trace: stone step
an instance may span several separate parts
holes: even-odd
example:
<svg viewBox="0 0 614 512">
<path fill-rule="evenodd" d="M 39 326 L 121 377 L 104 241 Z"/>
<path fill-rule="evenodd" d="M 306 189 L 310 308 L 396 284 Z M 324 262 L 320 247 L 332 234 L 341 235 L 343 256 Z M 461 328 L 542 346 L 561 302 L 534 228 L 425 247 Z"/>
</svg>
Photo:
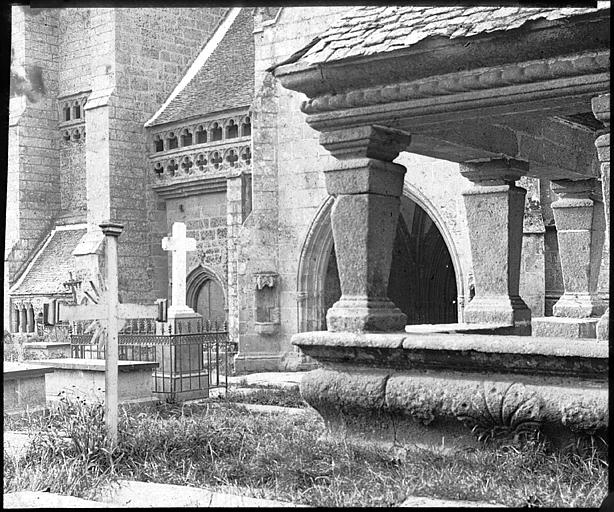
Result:
<svg viewBox="0 0 614 512">
<path fill-rule="evenodd" d="M 211 491 L 206 489 L 167 484 L 122 480 L 117 483 L 102 489 L 97 496 L 100 501 L 110 506 L 138 508 L 163 507 L 201 507 L 205 508 L 212 507 L 282 507 L 286 508 L 305 507 L 305 505 L 298 505 L 293 503 L 264 499 Z"/>
<path fill-rule="evenodd" d="M 556 317 L 537 317 L 532 319 L 532 336 L 537 337 L 561 337 L 575 339 L 595 339 L 597 325 L 600 319 L 598 318 L 578 318 Z"/>
</svg>

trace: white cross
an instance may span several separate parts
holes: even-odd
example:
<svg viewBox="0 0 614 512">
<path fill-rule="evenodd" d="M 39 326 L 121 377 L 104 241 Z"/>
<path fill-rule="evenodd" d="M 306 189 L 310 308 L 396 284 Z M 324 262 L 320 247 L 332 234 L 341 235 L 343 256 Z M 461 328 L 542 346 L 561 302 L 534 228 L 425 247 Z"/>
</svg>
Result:
<svg viewBox="0 0 614 512">
<path fill-rule="evenodd" d="M 172 275 L 171 279 L 172 285 L 172 299 L 169 310 L 178 311 L 194 312 L 186 306 L 186 282 L 187 260 L 187 252 L 196 250 L 196 239 L 186 237 L 186 225 L 181 222 L 174 222 L 172 229 L 172 236 L 163 238 L 162 243 L 163 250 L 172 251 Z"/>
</svg>

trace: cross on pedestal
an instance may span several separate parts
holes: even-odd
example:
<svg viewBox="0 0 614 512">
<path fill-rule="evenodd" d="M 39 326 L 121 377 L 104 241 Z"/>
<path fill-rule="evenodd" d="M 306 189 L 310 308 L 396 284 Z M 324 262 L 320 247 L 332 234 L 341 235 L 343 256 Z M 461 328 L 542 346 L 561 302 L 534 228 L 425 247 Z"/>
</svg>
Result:
<svg viewBox="0 0 614 512">
<path fill-rule="evenodd" d="M 117 444 L 118 400 L 118 330 L 125 320 L 129 318 L 155 317 L 157 313 L 157 305 L 119 304 L 118 299 L 117 239 L 123 229 L 122 225 L 115 223 L 108 222 L 100 225 L 105 236 L 107 277 L 106 276 L 107 290 L 102 292 L 100 301 L 96 304 L 77 306 L 60 305 L 60 320 L 98 320 L 106 331 L 105 370 L 105 420 L 109 442 L 112 450 Z"/>
<path fill-rule="evenodd" d="M 186 305 L 186 282 L 187 260 L 187 252 L 196 250 L 196 239 L 186 237 L 186 225 L 181 222 L 175 222 L 172 227 L 172 236 L 163 238 L 162 243 L 163 250 L 172 251 L 172 275 L 171 279 L 172 287 L 172 296 L 171 305 L 169 308 L 169 314 L 182 313 L 195 313 L 192 309 Z"/>
</svg>

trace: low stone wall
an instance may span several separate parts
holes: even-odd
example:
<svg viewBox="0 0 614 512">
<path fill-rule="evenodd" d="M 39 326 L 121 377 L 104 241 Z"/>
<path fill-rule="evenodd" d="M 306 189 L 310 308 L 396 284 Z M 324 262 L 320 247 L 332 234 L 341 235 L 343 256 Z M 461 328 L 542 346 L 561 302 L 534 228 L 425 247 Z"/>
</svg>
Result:
<svg viewBox="0 0 614 512">
<path fill-rule="evenodd" d="M 46 391 L 48 401 L 57 400 L 62 392 L 91 401 L 103 401 L 105 386 L 105 361 L 96 359 L 82 359 L 67 358 L 63 359 L 49 359 L 31 363 L 50 366 L 55 370 L 46 376 Z M 119 403 L 126 403 L 140 401 L 154 400 L 152 389 L 152 372 L 159 364 L 155 362 L 119 361 L 118 384 Z"/>
<path fill-rule="evenodd" d="M 70 342 L 25 342 L 23 345 L 24 352 L 26 357 L 34 359 L 46 359 L 67 358 L 71 358 L 71 346 Z"/>
<path fill-rule="evenodd" d="M 53 368 L 48 366 L 34 365 L 22 363 L 9 362 L 5 361 L 3 364 L 3 384 L 4 412 L 10 412 L 43 408 L 46 404 L 45 381 L 45 376 L 53 372 Z"/>
<path fill-rule="evenodd" d="M 367 439 L 386 444 L 432 443 L 436 445 L 475 446 L 478 438 L 513 437 L 539 429 L 557 445 L 563 446 L 584 434 L 600 434 L 606 438 L 608 426 L 608 346 L 593 340 L 583 340 L 582 344 L 565 339 L 473 334 L 410 333 L 364 334 L 314 332 L 297 334 L 292 341 L 322 365 L 320 369 L 307 373 L 301 382 L 302 397 L 321 414 L 333 432 L 358 439 Z"/>
</svg>

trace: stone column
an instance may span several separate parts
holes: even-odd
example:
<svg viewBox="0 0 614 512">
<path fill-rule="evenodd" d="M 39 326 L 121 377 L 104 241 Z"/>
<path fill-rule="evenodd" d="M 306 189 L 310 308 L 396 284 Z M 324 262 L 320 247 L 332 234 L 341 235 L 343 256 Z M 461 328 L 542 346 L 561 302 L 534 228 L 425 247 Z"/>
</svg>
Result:
<svg viewBox="0 0 614 512">
<path fill-rule="evenodd" d="M 32 334 L 35 330 L 34 311 L 32 305 L 29 305 L 26 310 L 27 314 L 27 332 Z"/>
<path fill-rule="evenodd" d="M 602 190 L 605 214 L 606 234 L 609 238 L 610 220 L 610 93 L 592 99 L 592 109 L 595 117 L 605 125 L 606 132 L 597 137 L 595 144 L 601 166 L 601 176 Z M 597 338 L 603 340 L 608 340 L 609 336 L 609 307 L 600 320 L 597 326 Z"/>
<path fill-rule="evenodd" d="M 558 199 L 551 204 L 555 219 L 565 293 L 553 307 L 553 314 L 558 317 L 583 318 L 601 315 L 605 310 L 605 303 L 597 296 L 597 286 L 604 240 L 604 222 L 603 203 L 595 200 L 595 194 L 598 184 L 594 179 L 576 181 L 560 180 L 552 181 L 552 190 L 558 195 Z"/>
<path fill-rule="evenodd" d="M 327 325 L 329 331 L 361 332 L 366 331 L 393 331 L 404 330 L 407 318 L 388 297 L 387 292 L 394 240 L 399 213 L 405 168 L 392 162 L 400 152 L 409 146 L 410 136 L 403 132 L 379 126 L 367 126 L 322 133 L 320 143 L 340 161 L 336 168 L 325 171 L 325 180 L 328 193 L 336 197 L 331 214 L 332 228 L 340 279 L 341 297 L 327 313 Z"/>
<path fill-rule="evenodd" d="M 27 325 L 26 308 L 22 306 L 19 317 L 20 319 L 19 332 L 23 333 L 27 332 Z"/>
<path fill-rule="evenodd" d="M 12 325 L 12 330 L 11 332 L 15 333 L 19 333 L 20 319 L 20 311 L 18 308 L 14 308 L 13 310 Z"/>
<path fill-rule="evenodd" d="M 519 295 L 519 282 L 523 233 L 523 221 L 526 190 L 516 186 L 515 182 L 528 171 L 528 163 L 519 161 L 502 159 L 461 164 L 461 174 L 472 182 L 472 186 L 463 192 L 466 208 L 475 283 L 475 296 L 467 305 L 464 312 L 465 323 L 495 324 L 513 327 L 516 334 L 530 334 L 531 311 Z"/>
</svg>

